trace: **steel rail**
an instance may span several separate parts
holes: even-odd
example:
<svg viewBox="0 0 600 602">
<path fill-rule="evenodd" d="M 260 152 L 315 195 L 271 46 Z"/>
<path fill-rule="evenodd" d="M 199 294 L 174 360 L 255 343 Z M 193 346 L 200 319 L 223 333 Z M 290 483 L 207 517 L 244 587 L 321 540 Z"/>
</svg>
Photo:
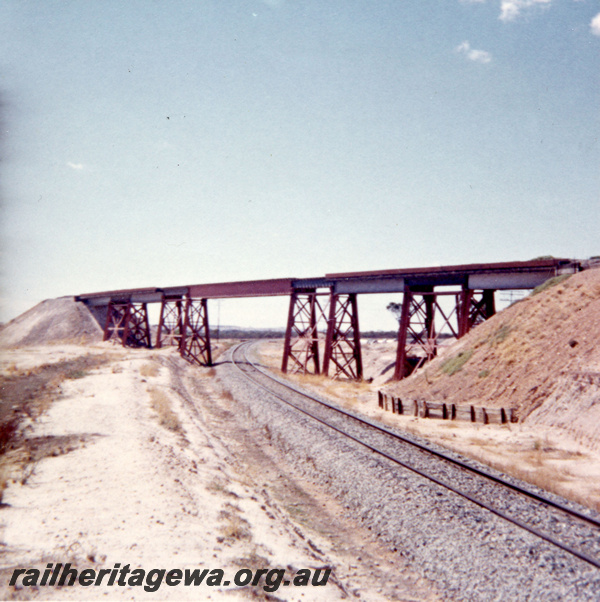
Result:
<svg viewBox="0 0 600 602">
<path fill-rule="evenodd" d="M 308 411 L 298 407 L 254 378 L 242 369 L 234 357 L 234 353 L 249 343 L 240 343 L 231 350 L 231 361 L 241 374 L 256 385 L 289 406 L 375 453 L 417 474 L 462 497 L 497 516 L 576 557 L 600 569 L 600 561 L 567 545 L 505 513 L 445 482 L 405 463 L 384 451 L 349 434 Z M 600 525 L 597 521 L 527 490 L 514 485 L 496 477 L 420 444 L 415 443 L 369 421 L 355 416 L 278 380 L 261 369 L 248 359 L 244 348 L 244 363 L 267 378 L 283 386 L 308 399 L 368 426 L 434 455 L 446 459 L 460 468 L 490 479 L 498 483 L 543 503 L 561 510 L 574 517 L 582 519 L 596 526 Z"/>
<path fill-rule="evenodd" d="M 446 454 L 407 438 L 380 425 L 366 418 L 360 417 L 343 409 L 316 398 L 297 388 L 273 376 L 246 358 L 246 362 L 266 377 L 298 394 L 329 408 L 354 420 L 430 454 L 503 486 L 546 505 L 560 510 L 571 516 L 575 517 L 596 527 L 600 527 L 600 521 L 560 503 L 535 492 L 505 480 L 484 470 L 463 462 Z"/>
</svg>

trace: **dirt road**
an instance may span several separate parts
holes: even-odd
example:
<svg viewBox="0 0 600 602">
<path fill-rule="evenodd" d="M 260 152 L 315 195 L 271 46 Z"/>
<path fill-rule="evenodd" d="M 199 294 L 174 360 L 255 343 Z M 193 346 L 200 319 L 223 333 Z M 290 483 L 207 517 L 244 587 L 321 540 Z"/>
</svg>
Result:
<svg viewBox="0 0 600 602">
<path fill-rule="evenodd" d="M 435 600 L 435 591 L 404 564 L 400 555 L 380 546 L 367 530 L 360 529 L 336 502 L 328 499 L 310 482 L 303 482 L 268 443 L 237 415 L 235 402 L 215 377 L 215 369 L 192 368 L 172 351 L 127 351 L 102 344 L 89 347 L 53 346 L 3 351 L 2 371 L 15 377 L 40 365 L 88 354 L 111 356 L 99 366 L 59 381 L 54 400 L 45 413 L 27 426 L 26 435 L 46 450 L 26 471 L 12 472 L 0 512 L 2 543 L 1 599 L 97 599 L 135 599 L 149 596 L 161 599 L 238 599 L 333 600 L 349 598 L 371 600 Z M 55 587 L 22 585 L 23 574 L 14 587 L 7 585 L 16 567 L 44 569 L 69 562 L 79 571 L 108 569 L 101 585 Z M 130 571 L 160 569 L 208 569 L 213 572 L 201 586 L 169 585 L 164 580 L 155 594 L 126 577 L 108 586 L 109 571 L 128 566 Z M 292 577 L 301 569 L 323 570 L 332 569 L 326 586 L 268 587 L 266 570 L 284 569 Z M 232 578 L 240 569 L 266 569 L 256 586 L 237 587 Z"/>
</svg>

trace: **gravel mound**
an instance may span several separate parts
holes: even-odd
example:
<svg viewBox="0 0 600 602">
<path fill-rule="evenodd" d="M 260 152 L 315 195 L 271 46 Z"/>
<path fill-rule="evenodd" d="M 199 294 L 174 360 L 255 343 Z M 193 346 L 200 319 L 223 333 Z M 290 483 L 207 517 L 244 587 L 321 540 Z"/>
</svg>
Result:
<svg viewBox="0 0 600 602">
<path fill-rule="evenodd" d="M 87 344 L 101 341 L 104 333 L 84 303 L 77 302 L 71 297 L 62 297 L 55 299 L 45 300 L 6 324 L 0 331 L 0 347 L 5 348 L 46 344 L 63 342 Z"/>
</svg>

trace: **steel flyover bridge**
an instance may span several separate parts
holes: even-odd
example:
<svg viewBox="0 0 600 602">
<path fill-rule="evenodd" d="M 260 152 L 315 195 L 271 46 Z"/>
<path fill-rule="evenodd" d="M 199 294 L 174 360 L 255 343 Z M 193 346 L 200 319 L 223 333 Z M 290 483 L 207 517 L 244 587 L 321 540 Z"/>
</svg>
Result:
<svg viewBox="0 0 600 602">
<path fill-rule="evenodd" d="M 363 374 L 357 301 L 358 294 L 402 293 L 394 379 L 403 379 L 417 366 L 436 355 L 441 336 L 461 337 L 473 327 L 495 314 L 495 291 L 531 289 L 558 275 L 574 273 L 587 268 L 590 262 L 563 258 L 552 258 L 528 261 L 463 265 L 327 274 L 323 277 L 298 279 L 289 278 L 191 285 L 176 287 L 127 289 L 77 295 L 74 299 L 86 304 L 104 329 L 104 340 L 116 340 L 126 347 L 153 347 L 148 314 L 148 303 L 160 303 L 160 317 L 154 346 L 176 345 L 184 358 L 201 365 L 212 365 L 207 302 L 211 299 L 288 296 L 290 300 L 282 363 L 282 372 L 322 373 L 337 378 L 362 379 Z"/>
</svg>

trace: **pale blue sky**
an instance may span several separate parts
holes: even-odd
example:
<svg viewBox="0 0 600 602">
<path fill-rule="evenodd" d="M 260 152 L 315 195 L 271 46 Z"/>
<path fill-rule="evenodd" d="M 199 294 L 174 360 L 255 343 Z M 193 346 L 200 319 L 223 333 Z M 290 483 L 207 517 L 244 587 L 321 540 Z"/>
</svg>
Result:
<svg viewBox="0 0 600 602">
<path fill-rule="evenodd" d="M 109 289 L 265 278 L 318 276 L 328 272 L 387 269 L 440 264 L 531 259 L 542 254 L 583 258 L 600 253 L 600 82 L 600 3 L 596 0 L 443 0 L 331 1 L 301 0 L 93 1 L 5 0 L 0 5 L 0 92 L 3 104 L 0 175 L 3 206 L 2 319 L 7 320 L 45 298 Z M 224 322 L 276 326 L 285 320 L 285 303 L 235 305 L 223 303 Z M 363 327 L 394 327 L 383 298 L 364 300 Z"/>
</svg>

